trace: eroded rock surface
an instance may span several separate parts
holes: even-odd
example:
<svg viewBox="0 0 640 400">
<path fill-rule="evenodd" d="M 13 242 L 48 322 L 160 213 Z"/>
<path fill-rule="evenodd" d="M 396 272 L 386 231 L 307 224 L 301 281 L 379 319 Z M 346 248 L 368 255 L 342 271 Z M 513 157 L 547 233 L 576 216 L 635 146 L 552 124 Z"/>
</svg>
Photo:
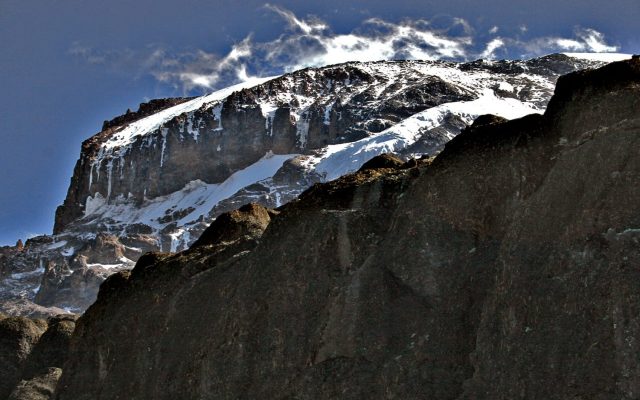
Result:
<svg viewBox="0 0 640 400">
<path fill-rule="evenodd" d="M 303 399 L 421 398 L 438 399 L 636 399 L 640 394 L 638 347 L 640 340 L 640 185 L 640 60 L 633 60 L 561 78 L 547 112 L 508 122 L 487 119 L 454 138 L 440 155 L 406 168 L 371 168 L 312 188 L 273 215 L 265 231 L 245 241 L 199 246 L 178 254 L 152 256 L 132 271 L 113 274 L 101 287 L 98 299 L 79 320 L 68 361 L 56 391 L 56 399 L 231 399 L 244 398 Z"/>
<path fill-rule="evenodd" d="M 75 328 L 76 317 L 72 315 L 61 315 L 51 318 L 47 321 L 43 319 L 32 319 L 24 317 L 8 317 L 0 315 L 0 381 L 0 398 L 19 399 L 25 400 L 34 399 L 50 399 L 61 373 L 61 369 L 69 353 L 69 346 L 72 334 Z"/>
<path fill-rule="evenodd" d="M 32 350 L 47 327 L 45 320 L 33 320 L 23 317 L 8 317 L 0 320 L 0 365 L 3 365 L 0 369 L 0 398 L 7 398 L 20 378 L 28 357 Z"/>
<path fill-rule="evenodd" d="M 99 285 L 109 274 L 131 269 L 142 254 L 153 252 L 174 253 L 189 248 L 215 218 L 250 202 L 274 209 L 292 200 L 315 183 L 328 181 L 357 170 L 377 154 L 394 153 L 402 161 L 435 156 L 445 144 L 481 114 L 492 113 L 511 119 L 544 111 L 559 74 L 603 63 L 557 54 L 530 60 L 469 62 L 412 61 L 353 62 L 319 68 L 309 68 L 249 85 L 234 86 L 198 98 L 154 100 L 102 124 L 104 129 L 83 142 L 65 201 L 57 210 L 53 234 L 30 238 L 23 246 L 0 248 L 0 310 L 13 315 L 50 316 L 65 312 L 81 313 L 95 300 Z"/>
<path fill-rule="evenodd" d="M 58 381 L 62 373 L 61 368 L 48 368 L 30 379 L 21 381 L 12 392 L 8 399 L 9 400 L 47 400 L 51 399 Z"/>
</svg>

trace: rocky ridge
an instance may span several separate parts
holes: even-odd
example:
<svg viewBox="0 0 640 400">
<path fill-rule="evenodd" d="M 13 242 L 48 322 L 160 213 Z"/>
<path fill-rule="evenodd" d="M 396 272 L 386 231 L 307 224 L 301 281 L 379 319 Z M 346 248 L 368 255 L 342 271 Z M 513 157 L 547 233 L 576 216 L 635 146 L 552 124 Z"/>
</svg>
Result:
<svg viewBox="0 0 640 400">
<path fill-rule="evenodd" d="M 178 251 L 189 247 L 218 215 L 252 201 L 275 208 L 295 198 L 313 183 L 330 180 L 354 171 L 377 154 L 392 152 L 404 159 L 435 154 L 477 116 L 489 112 L 510 118 L 543 111 L 559 74 L 603 64 L 560 54 L 524 61 L 479 61 L 468 63 L 408 61 L 346 64 L 298 71 L 291 74 L 229 88 L 199 98 L 159 100 L 140 105 L 140 109 L 104 123 L 103 130 L 84 142 L 65 201 L 56 214 L 55 235 L 29 239 L 23 248 L 6 248 L 0 256 L 0 309 L 11 314 L 54 315 L 64 311 L 81 312 L 95 300 L 98 285 L 111 273 L 132 268 L 136 260 L 147 251 Z"/>
<path fill-rule="evenodd" d="M 198 245 L 177 254 L 145 254 L 132 271 L 117 272 L 102 284 L 97 300 L 78 321 L 66 363 L 54 395 L 55 400 L 212 398 L 345 399 L 381 398 L 484 399 L 507 398 L 540 399 L 634 399 L 639 396 L 640 280 L 640 186 L 640 57 L 591 71 L 576 72 L 560 78 L 546 112 L 508 121 L 486 116 L 451 140 L 437 157 L 402 163 L 390 157 L 376 159 L 357 172 L 328 183 L 316 184 L 275 213 L 255 204 L 229 214 L 205 231 Z"/>
</svg>

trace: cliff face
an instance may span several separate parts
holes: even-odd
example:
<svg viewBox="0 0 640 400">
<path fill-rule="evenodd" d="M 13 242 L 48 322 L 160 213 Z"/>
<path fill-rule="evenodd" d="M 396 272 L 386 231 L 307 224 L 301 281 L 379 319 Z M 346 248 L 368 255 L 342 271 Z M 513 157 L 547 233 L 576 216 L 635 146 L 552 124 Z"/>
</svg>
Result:
<svg viewBox="0 0 640 400">
<path fill-rule="evenodd" d="M 437 157 L 403 164 L 388 160 L 369 163 L 361 172 L 310 188 L 299 199 L 272 212 L 252 205 L 220 219 L 193 248 L 182 253 L 146 255 L 133 270 L 113 274 L 101 287 L 98 299 L 78 321 L 68 360 L 56 390 L 56 399 L 277 398 L 281 399 L 382 398 L 485 399 L 505 398 L 550 399 L 636 399 L 640 394 L 638 351 L 640 340 L 640 203 L 640 59 L 561 77 L 547 112 L 507 122 L 485 117 L 453 139 Z"/>
<path fill-rule="evenodd" d="M 523 61 L 481 61 L 462 63 L 431 61 L 357 62 L 300 71 L 237 86 L 197 98 L 156 100 L 141 105 L 138 111 L 127 113 L 103 124 L 103 130 L 83 143 L 66 199 L 56 214 L 55 235 L 30 239 L 23 248 L 6 249 L 0 256 L 0 309 L 11 314 L 54 315 L 61 309 L 81 313 L 95 300 L 99 284 L 111 273 L 132 268 L 138 258 L 147 251 L 176 252 L 188 248 L 217 216 L 252 201 L 274 209 L 293 199 L 314 183 L 331 180 L 354 171 L 379 153 L 393 153 L 404 159 L 432 156 L 478 116 L 489 112 L 510 119 L 543 112 L 559 74 L 603 64 L 559 54 Z"/>
<path fill-rule="evenodd" d="M 316 69 L 306 69 L 280 77 L 236 86 L 195 99 L 168 99 L 105 123 L 103 131 L 84 142 L 67 197 L 57 213 L 54 233 L 77 229 L 99 215 L 102 230 L 118 231 L 120 226 L 110 227 L 104 206 L 112 211 L 117 204 L 130 204 L 140 207 L 147 200 L 175 193 L 196 180 L 209 184 L 221 184 L 235 172 L 251 166 L 269 152 L 278 155 L 317 154 L 313 152 L 331 145 L 353 142 L 376 135 L 428 109 L 434 109 L 433 115 L 425 115 L 426 119 L 437 117 L 433 124 L 414 122 L 412 142 L 388 150 L 413 154 L 436 152 L 475 116 L 473 107 L 445 107 L 439 112 L 434 111 L 440 106 L 478 102 L 492 111 L 510 117 L 543 110 L 550 95 L 556 78 L 563 73 L 595 64 L 560 55 L 526 61 L 475 62 L 466 64 L 411 61 L 367 63 L 352 63 Z M 309 159 L 303 173 L 327 174 L 327 168 L 316 171 L 311 167 L 319 160 Z M 352 169 L 341 169 L 337 172 L 351 172 L 358 168 L 356 164 Z M 150 221 L 141 221 L 153 229 Z M 412 152 L 405 149 L 410 143 Z"/>
<path fill-rule="evenodd" d="M 50 399 L 62 372 L 61 368 L 67 358 L 70 338 L 75 326 L 75 317 L 61 315 L 47 321 L 22 317 L 6 317 L 0 313 L 0 359 L 2 367 L 0 371 L 0 395 L 2 399 L 17 400 L 41 400 Z"/>
</svg>

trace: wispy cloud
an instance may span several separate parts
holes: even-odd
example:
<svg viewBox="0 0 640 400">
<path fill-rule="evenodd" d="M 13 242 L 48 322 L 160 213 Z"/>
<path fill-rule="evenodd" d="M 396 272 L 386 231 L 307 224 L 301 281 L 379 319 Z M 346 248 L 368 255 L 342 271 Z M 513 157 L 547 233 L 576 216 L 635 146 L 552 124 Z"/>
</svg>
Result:
<svg viewBox="0 0 640 400">
<path fill-rule="evenodd" d="M 576 28 L 574 37 L 570 38 L 556 37 L 546 37 L 536 38 L 525 42 L 513 41 L 512 46 L 525 50 L 524 55 L 537 55 L 542 53 L 555 51 L 568 52 L 594 52 L 598 53 L 605 52 L 614 52 L 618 50 L 618 46 L 608 45 L 602 33 L 590 28 Z"/>
<path fill-rule="evenodd" d="M 334 33 L 328 23 L 312 16 L 301 18 L 290 11 L 274 5 L 266 4 L 265 9 L 278 15 L 287 24 L 280 36 L 270 41 L 255 40 L 251 35 L 233 45 L 225 56 L 201 50 L 180 52 L 173 52 L 158 46 L 150 46 L 144 50 L 98 51 L 80 43 L 74 43 L 68 51 L 71 55 L 84 59 L 87 63 L 108 65 L 134 69 L 141 74 L 149 74 L 162 83 L 170 85 L 186 93 L 204 91 L 261 76 L 278 74 L 309 66 L 318 66 L 353 61 L 366 61 L 400 59 L 434 59 L 466 60 L 479 58 L 528 57 L 561 51 L 608 52 L 617 51 L 617 47 L 608 43 L 602 33 L 590 28 L 576 28 L 572 37 L 538 37 L 526 39 L 497 36 L 499 29 L 496 25 L 489 30 L 490 35 L 478 34 L 466 20 L 459 18 L 450 18 L 445 22 L 420 19 L 409 19 L 396 23 L 377 18 L 368 19 L 350 33 Z M 522 24 L 517 30 L 520 36 L 526 34 L 528 28 Z"/>
<path fill-rule="evenodd" d="M 329 29 L 329 26 L 320 20 L 312 17 L 308 20 L 302 20 L 298 18 L 290 11 L 274 5 L 267 3 L 264 7 L 280 15 L 289 25 L 289 27 L 295 30 L 299 30 L 303 33 L 308 35 L 321 33 Z"/>
<path fill-rule="evenodd" d="M 479 54 L 480 58 L 487 59 L 492 59 L 496 58 L 496 52 L 501 49 L 505 50 L 504 49 L 505 45 L 505 40 L 501 38 L 496 38 L 491 40 L 487 43 L 486 47 L 482 53 Z"/>
</svg>

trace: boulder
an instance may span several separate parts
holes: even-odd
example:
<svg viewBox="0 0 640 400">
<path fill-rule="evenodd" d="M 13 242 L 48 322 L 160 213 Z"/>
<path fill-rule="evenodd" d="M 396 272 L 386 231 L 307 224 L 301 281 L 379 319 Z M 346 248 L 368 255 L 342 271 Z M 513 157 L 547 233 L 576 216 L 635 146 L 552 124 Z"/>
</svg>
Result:
<svg viewBox="0 0 640 400">
<path fill-rule="evenodd" d="M 0 366 L 0 398 L 7 398 L 19 380 L 28 357 L 47 327 L 45 320 L 34 320 L 24 317 L 9 317 L 0 320 Z"/>
</svg>

